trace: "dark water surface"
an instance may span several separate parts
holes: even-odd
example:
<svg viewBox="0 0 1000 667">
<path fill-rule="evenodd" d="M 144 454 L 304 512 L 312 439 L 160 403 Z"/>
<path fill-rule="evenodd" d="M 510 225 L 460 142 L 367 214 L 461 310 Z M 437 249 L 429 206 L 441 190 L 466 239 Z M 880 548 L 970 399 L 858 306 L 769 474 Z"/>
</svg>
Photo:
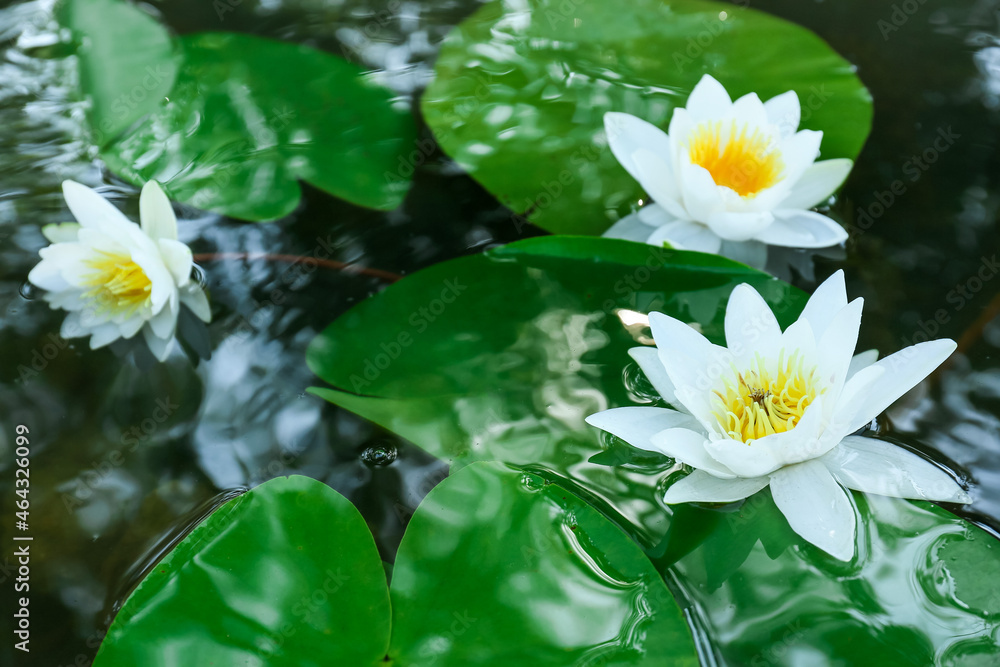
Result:
<svg viewBox="0 0 1000 667">
<path fill-rule="evenodd" d="M 318 381 L 304 365 L 305 346 L 334 318 L 387 284 L 376 278 L 287 262 L 228 260 L 203 262 L 213 308 L 210 360 L 194 364 L 182 357 L 140 367 L 127 360 L 127 345 L 91 352 L 84 340 L 65 344 L 57 336 L 64 313 L 52 311 L 24 281 L 44 244 L 40 226 L 69 219 L 58 184 L 67 177 L 95 186 L 137 220 L 137 190 L 100 171 L 85 138 L 82 107 L 74 97 L 75 63 L 50 15 L 51 2 L 8 3 L 0 12 L 0 451 L 3 517 L 12 517 L 12 450 L 14 425 L 26 424 L 32 432 L 32 662 L 39 665 L 88 665 L 117 605 L 163 548 L 235 489 L 296 472 L 325 481 L 356 504 L 370 525 L 383 558 L 391 562 L 411 509 L 447 472 L 445 464 L 380 428 L 303 392 Z M 913 1 L 914 14 L 895 14 L 892 2 L 760 0 L 752 5 L 815 30 L 855 65 L 875 99 L 874 131 L 832 213 L 853 230 L 846 261 L 821 260 L 815 278 L 847 268 L 849 294 L 867 299 L 860 349 L 875 347 L 887 354 L 926 336 L 959 339 L 961 352 L 947 368 L 895 406 L 880 425 L 883 432 L 925 451 L 971 480 L 978 520 L 1000 527 L 1000 321 L 987 317 L 1000 292 L 997 220 L 1000 192 L 997 132 L 1000 106 L 1000 2 Z M 334 259 L 400 274 L 542 231 L 514 224 L 510 213 L 437 151 L 418 164 L 412 189 L 400 210 L 385 213 L 355 207 L 307 187 L 300 210 L 278 223 L 254 225 L 182 208 L 180 234 L 196 253 L 261 252 L 308 256 L 321 248 Z M 441 2 L 278 0 L 219 2 L 152 2 L 174 31 L 238 30 L 315 46 L 370 68 L 414 110 L 442 37 L 480 4 L 466 0 Z M 6 639 L 0 647 L 0 664 L 10 664 L 14 653 Z M 795 275 L 794 283 L 808 290 L 815 284 L 812 276 Z M 1 571 L 6 606 L 10 573 Z"/>
</svg>

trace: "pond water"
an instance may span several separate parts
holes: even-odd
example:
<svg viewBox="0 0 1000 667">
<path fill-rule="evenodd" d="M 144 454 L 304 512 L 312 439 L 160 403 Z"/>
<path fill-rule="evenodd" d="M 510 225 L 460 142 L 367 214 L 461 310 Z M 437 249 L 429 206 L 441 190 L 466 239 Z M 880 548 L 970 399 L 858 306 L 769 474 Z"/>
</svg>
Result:
<svg viewBox="0 0 1000 667">
<path fill-rule="evenodd" d="M 240 252 L 307 257 L 321 248 L 334 260 L 398 275 L 545 231 L 523 224 L 436 148 L 418 161 L 412 189 L 401 207 L 388 213 L 357 207 L 305 185 L 301 207 L 277 223 L 253 224 L 180 207 L 180 236 L 199 255 L 214 314 L 201 345 L 211 358 L 193 360 L 177 355 L 162 365 L 130 354 L 125 344 L 94 352 L 83 342 L 58 339 L 63 312 L 52 311 L 25 279 L 45 243 L 40 226 L 69 219 L 59 185 L 66 178 L 92 185 L 137 220 L 137 190 L 102 169 L 87 141 L 81 104 L 75 97 L 76 63 L 52 18 L 52 2 L 7 3 L 0 11 L 0 369 L 0 441 L 3 507 L 12 510 L 10 445 L 15 424 L 27 424 L 32 432 L 32 515 L 35 555 L 32 584 L 33 650 L 30 665 L 87 665 L 115 611 L 148 567 L 179 535 L 239 489 L 294 472 L 324 481 L 355 503 L 371 528 L 383 560 L 391 563 L 412 509 L 447 473 L 447 464 L 372 423 L 304 392 L 320 382 L 304 364 L 305 349 L 318 332 L 354 305 L 385 288 L 392 277 L 280 259 L 245 259 Z M 997 211 L 1000 206 L 1000 2 L 928 0 L 902 21 L 891 2 L 761 0 L 752 5 L 816 31 L 853 64 L 876 100 L 873 132 L 831 213 L 852 231 L 845 259 L 816 259 L 815 272 L 793 273 L 792 283 L 807 290 L 839 267 L 847 270 L 849 294 L 866 298 L 860 348 L 892 352 L 926 336 L 959 340 L 960 355 L 879 419 L 879 431 L 948 464 L 972 485 L 968 516 L 993 531 L 1000 528 L 1000 342 Z M 416 111 L 442 38 L 480 5 L 469 0 L 386 2 L 296 0 L 184 1 L 150 3 L 177 34 L 209 30 L 236 31 L 312 45 L 372 69 L 403 105 Z M 0 663 L 14 664 L 9 641 L 0 648 Z"/>
</svg>

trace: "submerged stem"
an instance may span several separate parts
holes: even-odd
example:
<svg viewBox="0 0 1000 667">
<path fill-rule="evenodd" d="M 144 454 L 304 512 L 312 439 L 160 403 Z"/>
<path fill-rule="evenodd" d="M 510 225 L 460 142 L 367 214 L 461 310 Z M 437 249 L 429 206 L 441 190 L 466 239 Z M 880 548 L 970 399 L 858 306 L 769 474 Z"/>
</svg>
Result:
<svg viewBox="0 0 1000 667">
<path fill-rule="evenodd" d="M 391 283 L 400 280 L 403 276 L 378 269 L 362 267 L 355 265 L 334 260 L 313 257 L 284 254 L 255 253 L 245 252 L 224 252 L 222 253 L 202 253 L 193 255 L 193 262 L 204 262 L 237 259 L 297 263 L 303 262 L 329 269 L 369 276 Z"/>
</svg>

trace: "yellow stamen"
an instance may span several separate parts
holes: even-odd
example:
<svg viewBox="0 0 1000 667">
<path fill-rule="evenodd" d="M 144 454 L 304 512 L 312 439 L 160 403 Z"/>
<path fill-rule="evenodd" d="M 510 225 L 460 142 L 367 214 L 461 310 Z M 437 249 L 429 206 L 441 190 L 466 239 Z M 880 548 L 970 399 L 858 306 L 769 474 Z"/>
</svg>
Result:
<svg viewBox="0 0 1000 667">
<path fill-rule="evenodd" d="M 772 143 L 772 139 L 758 129 L 749 132 L 746 126 L 740 127 L 733 121 L 724 144 L 721 121 L 704 121 L 694 128 L 689 141 L 689 155 L 692 162 L 707 169 L 717 185 L 729 187 L 743 197 L 752 197 L 759 192 L 776 184 L 781 178 L 784 168 L 780 152 Z"/>
<path fill-rule="evenodd" d="M 142 269 L 126 254 L 115 254 L 97 250 L 97 256 L 84 262 L 93 271 L 86 277 L 86 284 L 91 287 L 83 296 L 95 300 L 103 311 L 113 311 L 128 315 L 144 305 L 150 298 L 152 284 Z"/>
<path fill-rule="evenodd" d="M 734 377 L 726 381 L 723 391 L 715 391 L 716 401 L 715 416 L 723 430 L 731 437 L 749 445 L 755 440 L 772 434 L 785 432 L 794 428 L 803 415 L 806 409 L 826 388 L 817 389 L 817 371 L 815 367 L 807 367 L 799 352 L 794 352 L 786 359 L 783 351 L 779 357 L 775 373 L 770 373 L 764 361 L 758 356 L 750 368 L 743 372 L 733 369 Z"/>
</svg>

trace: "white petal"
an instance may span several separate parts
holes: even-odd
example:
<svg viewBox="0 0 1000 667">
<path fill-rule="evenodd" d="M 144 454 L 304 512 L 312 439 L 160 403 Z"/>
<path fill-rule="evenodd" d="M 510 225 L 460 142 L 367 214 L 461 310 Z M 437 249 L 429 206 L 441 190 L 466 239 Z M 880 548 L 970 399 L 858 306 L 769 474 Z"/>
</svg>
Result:
<svg viewBox="0 0 1000 667">
<path fill-rule="evenodd" d="M 820 153 L 819 149 L 821 144 L 823 134 L 821 131 L 803 130 L 790 137 L 784 139 L 781 144 L 781 152 L 785 165 L 783 177 L 791 183 L 795 183 L 803 176 L 805 171 L 815 162 Z"/>
<path fill-rule="evenodd" d="M 131 338 L 142 329 L 147 320 L 139 314 L 136 314 L 131 317 L 117 324 L 121 334 L 122 338 L 129 339 Z"/>
<path fill-rule="evenodd" d="M 730 470 L 710 456 L 705 449 L 706 436 L 700 432 L 683 427 L 667 429 L 653 435 L 651 440 L 655 450 L 660 452 L 696 469 L 701 470 L 715 477 L 728 479 L 736 477 Z"/>
<path fill-rule="evenodd" d="M 64 197 L 67 204 L 77 221 L 84 227 L 92 227 L 112 236 L 122 232 L 123 227 L 134 224 L 125 217 L 123 213 L 102 197 L 95 191 L 79 183 L 68 180 L 62 183 Z"/>
<path fill-rule="evenodd" d="M 672 169 L 670 153 L 668 151 L 661 154 L 656 153 L 644 148 L 635 151 L 633 159 L 639 183 L 655 202 L 676 201 L 679 197 L 679 191 L 677 181 Z"/>
<path fill-rule="evenodd" d="M 952 476 L 931 462 L 903 448 L 884 441 L 869 437 L 847 436 L 838 446 L 822 457 L 822 461 L 838 481 L 846 487 L 864 492 L 893 497 L 960 503 L 968 503 L 972 500 Z"/>
<path fill-rule="evenodd" d="M 637 213 L 641 222 L 649 226 L 654 228 L 680 220 L 688 220 L 689 217 L 686 211 L 680 203 L 675 201 L 668 200 L 663 202 L 657 202 L 651 203 L 639 209 Z"/>
<path fill-rule="evenodd" d="M 848 234 L 846 230 L 833 220 L 828 217 L 812 211 L 782 209 L 774 212 L 774 222 L 753 236 L 757 240 L 771 245 L 798 248 L 823 248 L 837 245 L 847 240 Z"/>
<path fill-rule="evenodd" d="M 814 163 L 806 169 L 798 180 L 793 184 L 790 194 L 781 203 L 781 209 L 810 209 L 826 201 L 845 181 L 853 166 L 853 162 L 848 159 L 833 159 Z"/>
<path fill-rule="evenodd" d="M 795 91 L 791 90 L 767 100 L 764 104 L 769 122 L 779 126 L 782 136 L 791 136 L 797 129 L 800 121 L 801 109 L 799 100 Z"/>
<path fill-rule="evenodd" d="M 728 113 L 732 106 L 731 98 L 721 83 L 706 73 L 694 88 L 685 104 L 685 108 L 694 121 L 717 118 Z"/>
<path fill-rule="evenodd" d="M 89 344 L 91 349 L 97 349 L 105 346 L 122 337 L 120 329 L 116 324 L 111 323 L 107 323 L 93 329 Z"/>
<path fill-rule="evenodd" d="M 665 408 L 630 406 L 606 410 L 586 417 L 586 422 L 595 427 L 608 432 L 640 449 L 657 452 L 661 451 L 652 441 L 654 435 L 668 429 L 683 426 L 697 427 L 697 422 L 689 415 Z"/>
<path fill-rule="evenodd" d="M 627 240 L 641 243 L 645 243 L 649 237 L 651 232 L 650 226 L 643 223 L 637 213 L 633 213 L 620 219 L 601 235 L 602 237 L 609 238 Z"/>
<path fill-rule="evenodd" d="M 169 271 L 178 287 L 186 286 L 190 280 L 193 263 L 191 249 L 186 245 L 176 240 L 161 238 L 158 242 L 160 254 L 166 267 Z"/>
<path fill-rule="evenodd" d="M 172 275 L 167 268 L 159 251 L 149 252 L 133 248 L 131 255 L 132 261 L 142 269 L 151 283 L 151 305 L 153 313 L 157 313 L 169 302 L 176 305 L 178 296 L 177 288 Z"/>
<path fill-rule="evenodd" d="M 683 205 L 689 214 L 692 220 L 705 223 L 711 215 L 723 209 L 723 202 L 718 187 L 709 172 L 703 167 L 686 162 L 682 162 L 679 166 L 682 186 Z"/>
<path fill-rule="evenodd" d="M 823 464 L 814 460 L 783 468 L 772 474 L 770 479 L 771 493 L 778 508 L 783 513 L 792 529 L 807 541 L 842 561 L 848 561 L 853 557 L 855 545 L 856 511 L 852 501 Z"/>
<path fill-rule="evenodd" d="M 723 240 L 703 224 L 685 220 L 678 220 L 657 228 L 645 241 L 651 245 L 662 246 L 665 241 L 673 248 L 714 254 L 718 253 Z"/>
<path fill-rule="evenodd" d="M 204 322 L 210 322 L 211 318 L 211 310 L 208 299 L 204 291 L 199 284 L 191 283 L 179 290 L 181 303 L 188 307 L 198 318 Z"/>
<path fill-rule="evenodd" d="M 950 338 L 921 343 L 908 347 L 873 364 L 870 368 L 881 368 L 885 370 L 881 377 L 867 389 L 861 407 L 853 418 L 846 432 L 852 432 L 865 425 L 882 412 L 901 396 L 921 382 L 953 353 L 957 346 Z"/>
<path fill-rule="evenodd" d="M 172 337 L 168 339 L 164 339 L 157 337 L 150 327 L 146 326 L 142 331 L 146 342 L 154 356 L 160 361 L 165 361 L 172 351 L 174 344 L 174 340 Z"/>
<path fill-rule="evenodd" d="M 878 349 L 872 349 L 854 355 L 848 368 L 847 377 L 848 381 L 852 377 L 859 371 L 875 363 L 878 358 Z"/>
<path fill-rule="evenodd" d="M 638 364 L 646 377 L 663 400 L 678 407 L 683 408 L 676 397 L 674 387 L 661 362 L 656 347 L 643 347 L 630 348 L 628 353 Z"/>
<path fill-rule="evenodd" d="M 770 307 L 753 287 L 744 283 L 735 287 L 730 296 L 726 310 L 724 323 L 727 346 L 736 359 L 738 367 L 745 368 L 758 353 L 765 358 L 776 357 L 782 334 L 781 328 Z"/>
<path fill-rule="evenodd" d="M 734 502 L 748 497 L 759 491 L 768 485 L 769 481 L 767 477 L 755 478 L 744 478 L 722 479 L 696 469 L 689 475 L 672 484 L 667 490 L 663 501 L 668 504 L 675 504 L 689 502 L 698 502 L 719 503 Z"/>
<path fill-rule="evenodd" d="M 148 321 L 148 326 L 157 337 L 163 339 L 168 339 L 173 337 L 175 332 L 177 317 L 177 313 L 175 307 L 168 303 Z"/>
<path fill-rule="evenodd" d="M 60 336 L 65 339 L 84 337 L 90 335 L 90 329 L 81 323 L 80 313 L 72 312 L 67 315 L 62 324 L 60 331 Z"/>
<path fill-rule="evenodd" d="M 847 305 L 847 299 L 846 288 L 843 270 L 838 270 L 822 283 L 809 298 L 799 317 L 808 321 L 818 341 L 821 338 L 832 320 L 834 315 Z"/>
<path fill-rule="evenodd" d="M 177 229 L 177 221 L 169 200 L 158 183 L 152 179 L 143 186 L 140 196 L 140 217 L 142 230 L 153 240 L 165 239 L 170 240 L 176 240 L 178 236 Z"/>
<path fill-rule="evenodd" d="M 33 285 L 46 290 L 55 292 L 67 289 L 71 286 L 62 276 L 60 266 L 55 260 L 43 260 L 32 268 L 28 275 L 28 279 Z"/>
<path fill-rule="evenodd" d="M 819 341 L 821 381 L 833 391 L 835 396 L 839 396 L 847 377 L 857 343 L 862 317 L 863 299 L 859 298 L 853 301 L 836 313 Z"/>
<path fill-rule="evenodd" d="M 745 212 L 717 211 L 707 216 L 705 223 L 717 234 L 723 239 L 735 241 L 760 240 L 765 230 L 769 228 L 776 219 L 770 211 Z"/>
<path fill-rule="evenodd" d="M 869 399 L 870 388 L 885 374 L 885 369 L 873 364 L 859 370 L 846 382 L 836 403 L 833 414 L 827 427 L 827 433 L 838 441 L 847 435 L 857 430 L 861 426 L 856 425 L 856 416 L 861 412 L 868 413 L 866 406 Z"/>
<path fill-rule="evenodd" d="M 733 104 L 731 113 L 733 117 L 737 119 L 737 122 L 759 128 L 766 127 L 769 123 L 769 118 L 764 105 L 756 93 L 749 93 L 736 100 Z"/>
<path fill-rule="evenodd" d="M 708 428 L 715 421 L 711 414 L 711 390 L 715 378 L 729 369 L 733 362 L 732 354 L 726 349 L 712 344 L 706 338 L 686 324 L 660 313 L 649 313 L 650 324 L 661 362 L 675 387 L 675 394 L 679 402 Z"/>
<path fill-rule="evenodd" d="M 41 231 L 44 237 L 52 243 L 76 242 L 81 225 L 78 223 L 61 223 L 59 224 L 49 224 L 42 227 Z"/>
</svg>

